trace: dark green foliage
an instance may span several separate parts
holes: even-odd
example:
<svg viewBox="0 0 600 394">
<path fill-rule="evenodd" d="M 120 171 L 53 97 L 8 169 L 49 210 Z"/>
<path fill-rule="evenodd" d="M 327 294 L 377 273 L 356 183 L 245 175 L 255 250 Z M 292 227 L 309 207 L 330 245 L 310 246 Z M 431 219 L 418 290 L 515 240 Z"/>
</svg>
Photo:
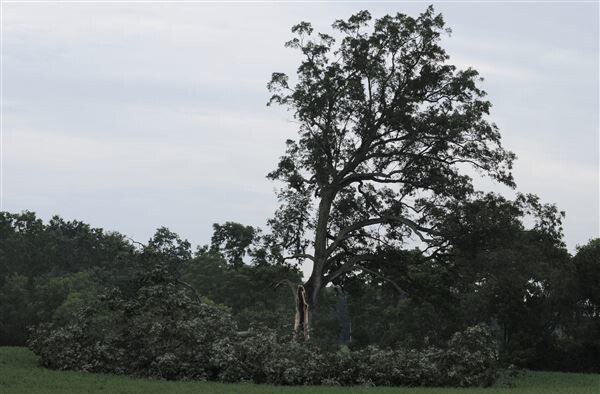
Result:
<svg viewBox="0 0 600 394">
<path fill-rule="evenodd" d="M 210 251 L 214 253 L 219 254 L 226 258 L 229 265 L 233 267 L 239 267 L 243 265 L 245 256 L 252 254 L 250 247 L 259 239 L 260 230 L 251 226 L 245 226 L 239 223 L 231 222 L 227 222 L 222 225 L 218 224 L 213 224 L 213 235 L 211 239 Z"/>
<path fill-rule="evenodd" d="M 439 42 L 446 29 L 442 16 L 429 7 L 415 18 L 403 14 L 387 15 L 374 21 L 366 10 L 334 23 L 335 37 L 314 31 L 310 23 L 302 22 L 291 29 L 296 36 L 285 45 L 301 52 L 302 59 L 294 79 L 282 73 L 274 73 L 268 87 L 273 94 L 270 103 L 280 104 L 292 111 L 299 125 L 297 139 L 286 141 L 286 152 L 269 178 L 284 182 L 279 194 L 281 205 L 271 223 L 272 230 L 291 259 L 312 261 L 312 272 L 305 284 L 317 337 L 331 337 L 331 332 L 318 333 L 332 321 L 325 316 L 330 308 L 327 284 L 341 285 L 350 295 L 354 345 L 363 346 L 374 343 L 422 347 L 445 342 L 451 333 L 482 321 L 491 324 L 500 342 L 502 361 L 529 367 L 543 364 L 549 353 L 579 352 L 584 337 L 592 350 L 596 345 L 598 306 L 599 260 L 592 244 L 577 254 L 582 256 L 571 261 L 562 239 L 562 212 L 531 194 L 518 194 L 515 201 L 475 191 L 472 179 L 463 170 L 472 165 L 480 174 L 514 188 L 511 172 L 514 155 L 503 147 L 497 126 L 487 120 L 491 104 L 479 86 L 480 79 L 475 69 L 457 70 Z M 417 239 L 420 250 L 404 250 Z"/>
<path fill-rule="evenodd" d="M 60 276 L 43 275 L 39 277 L 30 278 L 17 274 L 7 277 L 0 291 L 0 343 L 11 344 L 24 344 L 26 340 L 29 326 L 52 320 L 63 323 L 67 322 L 78 308 L 97 295 L 98 284 L 94 280 L 89 272 L 79 272 Z"/>
<path fill-rule="evenodd" d="M 581 295 L 586 287 L 582 277 L 593 277 L 597 271 L 595 263 L 600 260 L 592 254 L 585 258 L 591 271 L 586 275 L 577 275 L 578 257 L 571 259 L 562 242 L 560 231 L 561 214 L 555 207 L 541 204 L 533 196 L 520 196 L 513 202 L 489 193 L 441 211 L 438 228 L 447 233 L 451 248 L 438 252 L 432 258 L 416 251 L 385 250 L 371 266 L 371 272 L 354 271 L 339 282 L 350 296 L 353 346 L 361 347 L 376 343 L 382 346 L 422 348 L 432 345 L 440 346 L 454 333 L 479 322 L 488 322 L 500 344 L 501 362 L 505 365 L 516 364 L 522 367 L 574 371 L 596 371 L 599 366 L 597 338 L 600 332 L 597 318 L 588 297 Z M 586 246 L 579 251 L 595 250 Z M 398 287 L 408 294 L 399 293 Z M 527 220 L 533 225 L 524 226 Z"/>
<path fill-rule="evenodd" d="M 462 219 L 457 223 L 448 210 L 448 224 L 462 228 L 452 228 L 452 233 L 459 235 L 452 255 L 427 258 L 417 251 L 386 250 L 385 257 L 372 264 L 373 273 L 356 271 L 339 282 L 347 295 L 352 334 L 351 348 L 358 351 L 372 344 L 384 348 L 425 350 L 433 346 L 442 348 L 455 332 L 481 321 L 490 322 L 500 343 L 502 361 L 531 368 L 571 371 L 598 371 L 600 326 L 593 296 L 598 256 L 596 239 L 578 249 L 578 254 L 571 260 L 551 231 L 527 230 L 520 224 L 521 203 L 486 196 L 462 206 L 456 215 Z M 52 271 L 29 277 L 19 273 L 3 276 L 0 291 L 0 329 L 4 343 L 24 343 L 28 326 L 52 321 L 58 339 L 67 332 L 60 328 L 77 322 L 83 317 L 77 314 L 82 306 L 100 308 L 94 301 L 107 288 L 115 288 L 119 299 L 135 299 L 143 285 L 139 276 L 159 265 L 188 297 L 196 300 L 196 293 L 219 304 L 227 305 L 239 330 L 246 330 L 253 325 L 260 324 L 276 331 L 278 337 L 291 333 L 292 295 L 285 286 L 274 289 L 273 285 L 284 278 L 298 284 L 301 274 L 283 265 L 268 264 L 264 258 L 270 254 L 256 243 L 253 249 L 260 257 L 255 264 L 232 267 L 220 254 L 207 250 L 190 260 L 190 244 L 166 229 L 160 229 L 146 247 L 136 249 L 124 242 L 120 253 L 115 253 L 116 264 L 102 258 L 87 271 L 54 275 Z M 314 342 L 328 354 L 339 345 L 340 323 L 337 308 L 339 298 L 333 288 L 326 288 L 321 295 L 320 312 L 315 319 L 318 334 Z M 0 250 L 4 252 L 20 248 L 32 239 L 8 233 Z M 166 353 L 155 365 L 167 376 L 172 357 Z M 262 341 L 254 335 L 247 338 L 246 347 L 252 347 L 251 341 Z M 222 364 L 226 354 L 220 352 L 214 362 Z M 23 231 L 26 225 L 11 226 L 13 232 Z M 248 351 L 248 360 L 259 359 L 259 355 Z M 406 291 L 408 296 L 398 293 L 396 285 Z M 107 316 L 114 312 L 103 307 L 103 314 Z M 49 235 L 44 242 L 58 242 Z M 237 372 L 228 369 L 227 374 L 236 376 Z M 76 350 L 84 357 L 87 349 Z M 254 374 L 259 381 L 267 379 Z"/>
<path fill-rule="evenodd" d="M 567 371 L 600 372 L 600 238 L 592 239 L 586 244 L 577 248 L 577 252 L 572 261 L 570 276 L 563 274 L 555 280 L 563 285 L 559 288 L 568 296 L 568 302 L 562 305 L 563 315 L 556 341 L 542 343 L 536 348 L 531 361 L 528 365 L 531 368 Z"/>
<path fill-rule="evenodd" d="M 172 280 L 167 270 L 158 267 L 141 279 L 140 286 L 132 297 L 126 297 L 117 289 L 105 295 L 99 300 L 90 304 L 64 326 L 52 324 L 39 327 L 30 338 L 29 347 L 40 356 L 41 364 L 50 368 L 148 376 L 170 379 L 215 379 L 218 369 L 213 358 L 228 346 L 228 341 L 235 336 L 236 327 L 229 313 L 221 307 L 199 302 L 185 289 Z"/>
<path fill-rule="evenodd" d="M 134 248 L 123 236 L 117 233 L 108 233 L 78 221 L 65 221 L 58 217 L 53 217 L 46 225 L 31 212 L 15 214 L 0 211 L 0 344 L 24 345 L 27 335 L 27 327 L 56 318 L 66 320 L 70 311 L 83 300 L 94 296 L 97 287 L 109 283 L 115 283 L 124 276 L 129 277 L 128 270 L 134 266 L 131 262 Z"/>
<path fill-rule="evenodd" d="M 292 330 L 292 322 L 291 318 L 294 299 L 287 286 L 274 288 L 276 283 L 285 279 L 299 284 L 301 275 L 297 269 L 293 269 L 286 266 L 269 264 L 256 264 L 250 265 L 244 264 L 232 268 L 230 264 L 219 255 L 208 252 L 199 255 L 190 261 L 186 266 L 182 276 L 183 280 L 191 285 L 202 295 L 217 303 L 229 306 L 241 330 L 246 330 L 253 323 L 258 323 L 288 333 Z"/>
<path fill-rule="evenodd" d="M 179 278 L 183 270 L 183 266 L 192 258 L 191 245 L 187 240 L 183 240 L 175 233 L 164 227 L 157 229 L 154 235 L 149 241 L 147 245 L 142 248 L 141 255 L 142 267 L 146 269 L 151 269 L 158 263 L 167 270 L 169 274 Z"/>
<path fill-rule="evenodd" d="M 116 233 L 108 233 L 77 221 L 68 222 L 56 217 L 46 224 L 29 211 L 22 214 L 3 213 L 0 217 L 0 269 L 0 344 L 24 345 L 29 327 L 52 321 L 56 324 L 67 324 L 77 308 L 106 289 L 116 288 L 128 298 L 139 289 L 138 277 L 159 265 L 173 277 L 183 282 L 190 281 L 203 296 L 214 299 L 217 303 L 230 305 L 241 328 L 246 329 L 251 322 L 260 322 L 285 330 L 290 330 L 289 309 L 294 300 L 284 288 L 274 290 L 273 285 L 283 279 L 299 282 L 298 271 L 284 266 L 270 264 L 271 255 L 277 252 L 276 247 L 267 244 L 268 237 L 258 238 L 260 230 L 234 223 L 214 227 L 219 230 L 214 239 L 220 239 L 226 236 L 227 242 L 217 250 L 212 249 L 192 260 L 191 244 L 166 228 L 159 228 L 146 245 L 131 241 Z M 239 246 L 246 249 L 248 229 L 252 229 L 252 264 L 233 265 L 225 260 L 229 250 Z M 242 239 L 234 240 L 238 234 Z M 238 233 L 235 229 L 245 230 Z"/>
<path fill-rule="evenodd" d="M 320 293 L 327 285 L 356 271 L 370 270 L 385 248 L 400 249 L 415 239 L 421 240 L 427 254 L 436 249 L 442 250 L 449 246 L 446 235 L 437 228 L 436 208 L 461 203 L 474 195 L 473 179 L 465 173 L 465 167 L 472 166 L 481 174 L 509 186 L 514 187 L 511 171 L 514 154 L 503 147 L 497 126 L 487 120 L 491 106 L 480 86 L 479 73 L 471 68 L 461 70 L 448 62 L 450 58 L 441 45 L 441 37 L 448 32 L 443 19 L 431 6 L 416 17 L 398 13 L 373 20 L 369 11 L 361 11 L 344 20 L 336 20 L 332 26 L 335 36 L 315 32 L 310 23 L 302 22 L 291 29 L 296 36 L 285 45 L 301 53 L 301 61 L 293 80 L 283 73 L 274 73 L 268 87 L 273 94 L 270 102 L 282 105 L 291 111 L 299 125 L 297 139 L 286 141 L 286 151 L 269 178 L 284 183 L 278 194 L 281 204 L 270 223 L 274 234 L 291 259 L 312 261 L 312 273 L 304 285 L 312 311 L 317 312 Z"/>
<path fill-rule="evenodd" d="M 453 208 L 439 217 L 447 219 L 448 233 L 457 235 L 451 254 L 428 258 L 417 251 L 385 250 L 383 258 L 372 264 L 373 273 L 355 271 L 339 282 L 347 295 L 352 332 L 351 349 L 359 350 L 373 344 L 383 348 L 423 350 L 432 347 L 444 347 L 451 335 L 481 321 L 490 322 L 500 343 L 502 361 L 530 368 L 572 371 L 598 371 L 600 327 L 594 289 L 598 258 L 597 239 L 578 249 L 578 254 L 571 260 L 550 228 L 541 226 L 528 230 L 521 223 L 521 217 L 528 209 L 523 199 L 513 202 L 489 195 Z M 28 326 L 52 321 L 57 335 L 67 335 L 58 328 L 78 322 L 77 312 L 84 306 L 99 306 L 93 302 L 107 288 L 116 288 L 120 299 L 134 299 L 143 285 L 138 276 L 159 265 L 189 298 L 196 299 L 196 293 L 217 303 L 227 305 L 240 331 L 258 323 L 277 331 L 279 336 L 291 332 L 291 316 L 292 296 L 285 286 L 274 289 L 273 285 L 284 278 L 298 284 L 301 274 L 283 265 L 268 264 L 264 257 L 271 254 L 256 243 L 253 249 L 260 257 L 255 264 L 232 267 L 220 254 L 207 250 L 191 260 L 190 244 L 166 229 L 160 229 L 146 247 L 135 249 L 125 241 L 112 255 L 113 263 L 105 254 L 85 271 L 70 273 L 51 270 L 27 278 L 25 266 L 20 272 L 2 276 L 0 290 L 0 331 L 3 343 L 24 343 Z M 60 238 L 52 235 L 57 226 L 39 225 L 31 213 L 13 221 L 0 244 L 3 255 L 14 256 L 11 251 L 22 250 L 34 240 L 48 250 L 59 250 Z M 329 351 L 339 345 L 340 323 L 337 308 L 339 299 L 333 288 L 326 288 L 321 295 L 320 311 L 315 320 L 318 334 L 314 339 L 321 349 Z M 45 235 L 42 240 L 20 234 L 29 227 L 37 227 Z M 552 223 L 551 209 L 538 209 L 539 222 Z M 158 364 L 166 376 L 171 357 L 168 353 Z M 407 292 L 408 296 L 398 292 L 396 285 Z M 114 312 L 100 308 L 107 317 Z M 12 265 L 3 260 L 4 267 Z"/>
<path fill-rule="evenodd" d="M 495 372 L 495 345 L 485 340 L 487 334 L 481 329 L 459 335 L 449 343 L 448 349 L 430 348 L 419 350 L 380 350 L 373 346 L 357 351 L 332 352 L 321 350 L 316 344 L 295 342 L 266 327 L 252 327 L 249 331 L 240 333 L 228 309 L 215 305 L 206 298 L 200 299 L 195 289 L 181 279 L 194 272 L 181 275 L 178 268 L 187 257 L 185 244 L 167 230 L 158 232 L 140 258 L 145 266 L 152 262 L 159 262 L 146 272 L 140 272 L 131 282 L 127 292 L 116 287 L 95 298 L 89 298 L 76 314 L 71 312 L 67 321 L 55 318 L 55 322 L 39 325 L 30 337 L 29 346 L 40 358 L 41 365 L 56 369 L 136 375 L 166 379 L 197 379 L 230 382 L 248 381 L 286 385 L 325 384 L 426 385 L 487 385 Z M 262 274 L 271 277 L 273 272 L 282 272 L 282 268 L 254 266 L 245 275 Z M 213 267 L 222 278 L 234 272 L 215 256 Z M 196 268 L 209 266 L 210 255 L 196 259 Z"/>
<path fill-rule="evenodd" d="M 20 214 L 12 214 L 0 211 L 0 285 L 8 275 L 17 274 L 30 278 L 44 274 L 54 276 L 93 269 L 106 273 L 119 268 L 120 258 L 132 252 L 133 248 L 127 240 L 120 234 L 107 232 L 78 221 L 65 221 L 56 215 L 46 225 L 31 212 L 24 212 Z"/>
<path fill-rule="evenodd" d="M 447 376 L 446 384 L 454 386 L 490 385 L 494 382 L 496 378 L 494 366 L 497 358 L 496 343 L 493 335 L 488 328 L 482 325 L 477 325 L 466 329 L 465 331 L 454 334 L 448 344 L 448 347 L 443 356 L 443 369 Z"/>
<path fill-rule="evenodd" d="M 28 282 L 27 277 L 16 274 L 4 278 L 4 283 L 0 290 L 0 340 L 2 344 L 22 344 L 25 342 L 27 335 L 26 327 L 35 321 L 35 316 L 30 305 L 30 293 L 27 287 Z"/>
<path fill-rule="evenodd" d="M 484 327 L 475 327 L 454 336 L 446 349 L 430 348 L 419 350 L 385 350 L 369 347 L 356 351 L 324 352 L 313 344 L 291 341 L 264 327 L 254 328 L 242 335 L 236 332 L 231 315 L 222 308 L 195 301 L 185 290 L 166 279 L 165 271 L 157 270 L 146 279 L 133 298 L 127 299 L 118 292 L 113 292 L 85 309 L 71 322 L 64 326 L 44 326 L 37 329 L 30 341 L 30 347 L 40 358 L 42 365 L 56 369 L 125 374 L 171 379 L 204 379 L 231 382 L 248 381 L 281 385 L 312 385 L 325 384 L 346 385 L 367 384 L 371 385 L 482 386 L 492 384 L 495 378 L 495 344 Z"/>
<path fill-rule="evenodd" d="M 577 252 L 573 259 L 574 268 L 578 284 L 578 299 L 581 307 L 587 316 L 600 319 L 600 238 L 590 240 L 587 244 L 577 248 Z"/>
</svg>

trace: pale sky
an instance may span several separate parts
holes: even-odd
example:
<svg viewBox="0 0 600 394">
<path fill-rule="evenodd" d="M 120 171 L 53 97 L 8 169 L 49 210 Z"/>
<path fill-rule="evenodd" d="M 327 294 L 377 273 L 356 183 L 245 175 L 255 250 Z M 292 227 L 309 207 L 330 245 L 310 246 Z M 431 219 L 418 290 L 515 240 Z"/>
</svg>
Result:
<svg viewBox="0 0 600 394">
<path fill-rule="evenodd" d="M 265 86 L 274 70 L 293 74 L 298 64 L 298 54 L 282 45 L 291 37 L 290 26 L 302 20 L 311 21 L 317 30 L 330 31 L 331 22 L 366 8 L 376 17 L 398 12 L 416 15 L 431 2 L 363 3 L 249 3 L 245 4 L 175 3 L 4 3 L 2 19 L 3 209 L 12 212 L 31 210 L 46 220 L 56 213 L 68 220 L 77 219 L 145 242 L 158 226 L 166 226 L 197 245 L 209 242 L 212 223 L 230 220 L 265 228 L 277 205 L 273 184 L 264 176 L 275 167 L 287 138 L 294 138 L 296 126 L 285 110 L 265 106 L 269 96 Z M 537 193 L 544 202 L 556 203 L 567 215 L 563 226 L 569 251 L 599 234 L 599 3 L 465 3 L 433 2 L 454 33 L 443 41 L 454 65 L 475 67 L 485 79 L 483 86 L 493 106 L 490 119 L 499 125 L 505 146 L 517 154 L 514 173 L 519 191 Z M 512 191 L 478 180 L 477 185 L 512 196 Z"/>
</svg>

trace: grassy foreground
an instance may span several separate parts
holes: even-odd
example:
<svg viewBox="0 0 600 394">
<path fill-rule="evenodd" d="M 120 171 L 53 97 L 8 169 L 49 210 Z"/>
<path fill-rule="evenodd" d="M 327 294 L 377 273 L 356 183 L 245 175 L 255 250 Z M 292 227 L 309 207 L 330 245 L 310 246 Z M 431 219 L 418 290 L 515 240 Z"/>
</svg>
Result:
<svg viewBox="0 0 600 394">
<path fill-rule="evenodd" d="M 596 394 L 600 392 L 600 375 L 542 372 L 531 372 L 513 381 L 514 387 L 505 387 L 500 383 L 497 387 L 460 389 L 454 388 L 396 388 L 340 387 L 316 386 L 290 387 L 246 384 L 226 384 L 207 382 L 173 382 L 131 378 L 120 376 L 54 371 L 42 368 L 37 365 L 35 356 L 27 348 L 9 347 L 0 347 L 0 393 L 211 393 L 334 393 L 366 393 L 370 394 L 389 393 L 407 394 L 412 393 L 432 394 L 477 393 L 494 394 L 498 393 L 513 394 L 571 393 L 576 394 Z"/>
</svg>

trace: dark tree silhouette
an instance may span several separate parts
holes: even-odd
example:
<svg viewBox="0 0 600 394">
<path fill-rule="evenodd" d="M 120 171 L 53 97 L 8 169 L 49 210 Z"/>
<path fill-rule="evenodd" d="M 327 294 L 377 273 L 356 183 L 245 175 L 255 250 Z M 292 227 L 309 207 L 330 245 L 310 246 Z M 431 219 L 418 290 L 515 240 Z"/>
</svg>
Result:
<svg viewBox="0 0 600 394">
<path fill-rule="evenodd" d="M 382 247 L 398 247 L 411 238 L 421 242 L 428 254 L 434 253 L 447 243 L 436 230 L 432 211 L 450 202 L 463 200 L 474 192 L 472 180 L 464 171 L 469 166 L 501 183 L 514 187 L 511 171 L 514 154 L 502 148 L 498 128 L 486 120 L 491 105 L 477 84 L 480 78 L 474 69 L 459 70 L 447 62 L 449 57 L 440 45 L 441 34 L 448 33 L 442 17 L 430 7 L 416 18 L 401 14 L 381 17 L 372 24 L 369 12 L 363 11 L 333 24 L 337 37 L 315 32 L 309 23 L 302 22 L 291 29 L 297 35 L 286 46 L 300 51 L 303 55 L 294 84 L 284 73 L 274 73 L 268 87 L 273 94 L 270 102 L 282 105 L 292 111 L 299 127 L 297 140 L 288 140 L 286 153 L 269 177 L 284 183 L 279 192 L 280 206 L 271 222 L 271 227 L 289 253 L 285 258 L 313 261 L 312 273 L 304 286 L 308 310 L 304 331 L 311 326 L 311 316 L 316 310 L 321 289 L 344 274 L 367 267 Z"/>
</svg>

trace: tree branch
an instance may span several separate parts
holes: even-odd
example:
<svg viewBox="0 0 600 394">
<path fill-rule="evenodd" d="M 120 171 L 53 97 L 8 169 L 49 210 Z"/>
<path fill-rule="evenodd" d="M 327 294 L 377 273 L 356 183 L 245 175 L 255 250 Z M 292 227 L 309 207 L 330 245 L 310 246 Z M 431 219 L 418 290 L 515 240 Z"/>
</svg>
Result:
<svg viewBox="0 0 600 394">
<path fill-rule="evenodd" d="M 193 293 L 198 303 L 200 304 L 202 303 L 200 294 L 197 291 L 193 286 L 179 279 L 177 279 L 177 283 L 183 286 L 189 290 Z"/>
<path fill-rule="evenodd" d="M 355 256 L 351 258 L 334 272 L 325 277 L 324 283 L 329 283 L 331 282 L 341 275 L 350 271 L 356 266 L 356 264 L 362 261 L 375 261 L 377 256 L 370 254 L 366 255 L 361 255 Z"/>
<path fill-rule="evenodd" d="M 371 270 L 362 266 L 358 266 L 355 268 L 358 268 L 365 272 L 369 273 L 382 279 L 388 282 L 393 285 L 400 295 L 402 297 L 407 297 L 408 293 L 399 286 L 396 282 L 385 276 L 373 270 Z"/>
<path fill-rule="evenodd" d="M 289 256 L 283 257 L 283 260 L 298 259 L 304 259 L 304 258 L 312 260 L 314 262 L 315 259 L 312 255 L 304 253 L 298 253 L 300 254 L 296 254 Z"/>
<path fill-rule="evenodd" d="M 331 245 L 327 248 L 326 253 L 328 257 L 340 244 L 340 243 L 349 238 L 349 234 L 356 230 L 376 224 L 392 223 L 396 222 L 404 225 L 410 228 L 419 238 L 423 242 L 427 243 L 433 240 L 424 237 L 422 233 L 426 233 L 435 235 L 435 231 L 432 229 L 424 227 L 409 219 L 403 217 L 388 215 L 385 214 L 379 217 L 366 219 L 355 223 L 342 229 L 335 238 Z"/>
<path fill-rule="evenodd" d="M 284 279 L 274 284 L 273 287 L 275 289 L 279 288 L 282 284 L 287 284 L 290 289 L 295 300 L 296 294 L 296 289 L 298 285 L 297 284 L 293 284 L 290 280 L 286 279 Z"/>
</svg>

